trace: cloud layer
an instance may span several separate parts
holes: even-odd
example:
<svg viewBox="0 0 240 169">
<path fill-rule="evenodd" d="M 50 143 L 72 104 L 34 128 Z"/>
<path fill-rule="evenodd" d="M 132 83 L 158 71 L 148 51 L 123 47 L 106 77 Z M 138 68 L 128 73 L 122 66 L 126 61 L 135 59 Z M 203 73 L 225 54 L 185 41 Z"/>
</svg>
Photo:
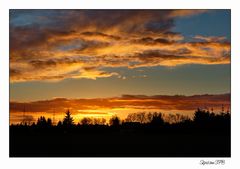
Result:
<svg viewBox="0 0 240 169">
<path fill-rule="evenodd" d="M 210 12 L 205 10 L 12 10 L 10 14 L 10 78 L 11 82 L 15 82 L 41 80 L 60 80 L 68 78 L 85 78 L 92 79 L 115 76 L 122 77 L 116 71 L 109 72 L 104 70 L 104 68 L 110 68 L 126 67 L 130 69 L 141 67 L 164 66 L 175 66 L 185 64 L 226 64 L 230 62 L 230 43 L 223 37 L 210 37 L 199 35 L 192 37 L 192 41 L 186 40 L 184 36 L 177 32 L 172 32 L 176 18 L 196 15 L 205 12 Z"/>
<path fill-rule="evenodd" d="M 92 110 L 96 111 L 110 109 L 108 110 L 121 109 L 119 108 L 126 109 L 138 109 L 143 110 L 145 109 L 149 111 L 157 109 L 162 110 L 169 110 L 167 111 L 176 110 L 195 110 L 198 108 L 212 108 L 221 109 L 222 105 L 229 106 L 230 104 L 230 94 L 208 95 L 195 95 L 191 96 L 177 95 L 173 96 L 163 95 L 148 96 L 142 95 L 124 95 L 120 97 L 108 98 L 83 99 L 77 99 L 57 98 L 50 100 L 46 100 L 30 102 L 25 103 L 10 101 L 10 112 L 22 112 L 25 106 L 25 111 L 32 112 L 52 112 L 54 107 L 56 112 L 62 113 L 66 111 L 67 108 L 72 109 L 73 112 L 80 112 L 78 111 L 84 112 L 84 110 Z"/>
</svg>

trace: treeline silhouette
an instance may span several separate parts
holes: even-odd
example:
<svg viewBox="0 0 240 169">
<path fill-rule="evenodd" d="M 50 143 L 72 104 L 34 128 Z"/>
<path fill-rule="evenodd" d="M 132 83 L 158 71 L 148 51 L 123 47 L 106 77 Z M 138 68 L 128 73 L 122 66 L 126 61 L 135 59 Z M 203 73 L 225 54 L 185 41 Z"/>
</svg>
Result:
<svg viewBox="0 0 240 169">
<path fill-rule="evenodd" d="M 230 157 L 230 134 L 231 118 L 229 112 L 224 112 L 216 113 L 205 110 L 197 109 L 194 114 L 193 118 L 184 115 L 176 114 L 170 114 L 168 115 L 156 112 L 152 113 L 131 113 L 123 120 L 116 116 L 111 117 L 109 121 L 103 118 L 94 118 L 86 117 L 82 119 L 77 123 L 74 123 L 74 119 L 68 109 L 63 120 L 54 125 L 51 119 L 43 116 L 39 117 L 36 123 L 23 123 L 10 126 L 10 156 L 87 156 L 117 156 L 127 156 L 182 157 Z"/>
<path fill-rule="evenodd" d="M 218 113 L 210 112 L 206 110 L 197 109 L 194 114 L 192 119 L 185 115 L 177 114 L 163 114 L 158 112 L 150 113 L 141 112 L 139 113 L 131 113 L 122 121 L 118 116 L 114 116 L 110 118 L 109 122 L 104 118 L 99 118 L 85 117 L 81 119 L 78 123 L 74 123 L 74 119 L 68 109 L 66 113 L 64 119 L 56 124 L 56 127 L 63 127 L 86 126 L 92 126 L 94 125 L 99 126 L 103 125 L 110 126 L 134 126 L 138 125 L 141 126 L 154 126 L 158 127 L 169 126 L 174 126 L 185 125 L 212 128 L 226 128 L 226 129 L 230 127 L 230 112 L 224 112 Z M 34 127 L 39 127 L 43 128 L 45 127 L 49 128 L 50 127 L 54 127 L 54 125 L 51 118 L 45 118 L 44 116 L 40 116 L 37 120 L 37 122 L 30 123 L 25 121 L 19 124 L 12 124 L 11 127 L 19 127 L 23 126 Z"/>
</svg>

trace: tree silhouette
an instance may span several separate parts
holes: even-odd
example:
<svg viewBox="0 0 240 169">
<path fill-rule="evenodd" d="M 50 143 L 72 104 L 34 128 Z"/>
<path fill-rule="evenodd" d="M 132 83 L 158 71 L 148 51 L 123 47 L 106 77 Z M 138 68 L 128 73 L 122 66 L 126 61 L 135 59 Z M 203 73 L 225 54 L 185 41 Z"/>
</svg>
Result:
<svg viewBox="0 0 240 169">
<path fill-rule="evenodd" d="M 57 124 L 58 127 L 62 126 L 62 121 L 59 121 Z"/>
<path fill-rule="evenodd" d="M 153 115 L 150 111 L 146 116 L 148 122 L 151 122 L 153 117 Z"/>
<path fill-rule="evenodd" d="M 38 118 L 37 122 L 37 126 L 42 127 L 48 127 L 52 126 L 52 122 L 50 118 L 46 119 L 44 116 L 40 116 L 40 118 Z"/>
<path fill-rule="evenodd" d="M 32 115 L 25 115 L 22 121 L 22 124 L 25 125 L 31 125 L 32 122 L 34 122 L 34 119 Z"/>
<path fill-rule="evenodd" d="M 74 124 L 74 122 L 73 117 L 72 117 L 70 112 L 69 109 L 68 109 L 65 116 L 63 120 L 63 125 L 66 126 L 73 126 Z"/>
<path fill-rule="evenodd" d="M 121 121 L 119 117 L 115 116 L 113 117 L 109 120 L 110 125 L 115 126 L 119 126 Z"/>
<path fill-rule="evenodd" d="M 160 126 L 164 124 L 164 121 L 161 113 L 153 113 L 152 119 L 150 123 L 154 126 Z"/>
<path fill-rule="evenodd" d="M 37 125 L 40 126 L 46 126 L 47 124 L 46 118 L 44 116 L 40 116 L 37 121 Z"/>
<path fill-rule="evenodd" d="M 213 113 L 208 112 L 210 111 L 201 110 L 198 108 L 194 115 L 194 119 L 193 119 L 195 123 L 203 125 L 209 124 L 210 122 L 210 121 L 214 120 L 214 118 L 215 114 Z"/>
<path fill-rule="evenodd" d="M 127 122 L 136 122 L 136 113 L 131 113 L 129 114 L 128 114 L 127 118 L 124 120 Z"/>
<path fill-rule="evenodd" d="M 81 124 L 84 125 L 90 125 L 92 123 L 92 119 L 88 117 L 84 117 L 81 121 Z"/>
<path fill-rule="evenodd" d="M 127 118 L 124 120 L 127 122 L 133 122 L 146 123 L 148 120 L 148 118 L 145 112 L 141 112 L 139 113 L 132 113 L 128 114 Z"/>
<path fill-rule="evenodd" d="M 140 123 L 144 123 L 146 121 L 146 117 L 144 112 L 140 113 L 138 113 L 137 116 L 137 118 Z"/>
<path fill-rule="evenodd" d="M 230 113 L 226 112 L 227 113 L 221 112 L 220 114 L 210 113 L 209 111 L 197 109 L 197 111 L 195 112 L 193 120 L 194 124 L 200 127 L 205 127 L 210 129 L 217 128 L 221 128 L 225 130 L 230 129 Z"/>
<path fill-rule="evenodd" d="M 49 117 L 47 120 L 47 126 L 52 126 L 52 121 Z"/>
<path fill-rule="evenodd" d="M 106 119 L 104 118 L 94 118 L 93 120 L 93 124 L 96 125 L 104 125 L 106 123 Z"/>
</svg>

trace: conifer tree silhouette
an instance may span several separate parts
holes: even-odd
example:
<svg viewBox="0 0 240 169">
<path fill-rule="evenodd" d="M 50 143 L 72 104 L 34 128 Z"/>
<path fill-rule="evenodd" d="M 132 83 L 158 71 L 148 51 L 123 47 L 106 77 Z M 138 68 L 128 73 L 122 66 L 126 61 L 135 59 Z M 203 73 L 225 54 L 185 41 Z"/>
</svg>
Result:
<svg viewBox="0 0 240 169">
<path fill-rule="evenodd" d="M 40 116 L 37 121 L 37 126 L 42 127 L 51 127 L 52 126 L 52 122 L 50 118 L 46 119 L 44 116 Z"/>
<path fill-rule="evenodd" d="M 65 116 L 63 120 L 63 125 L 66 126 L 73 126 L 74 124 L 74 122 L 73 117 L 72 117 L 70 112 L 69 109 L 68 109 Z"/>
</svg>

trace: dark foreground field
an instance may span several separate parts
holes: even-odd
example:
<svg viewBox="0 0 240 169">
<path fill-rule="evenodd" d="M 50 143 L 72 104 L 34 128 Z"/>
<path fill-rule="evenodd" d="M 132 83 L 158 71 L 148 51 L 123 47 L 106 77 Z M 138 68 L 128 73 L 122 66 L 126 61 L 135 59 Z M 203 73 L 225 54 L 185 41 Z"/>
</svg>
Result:
<svg viewBox="0 0 240 169">
<path fill-rule="evenodd" d="M 13 157 L 230 157 L 230 132 L 226 130 L 190 129 L 173 129 L 167 128 L 163 129 L 134 129 L 110 127 L 103 126 L 99 127 L 93 126 L 91 128 L 77 127 L 70 129 L 61 129 L 57 128 L 43 129 L 22 126 L 22 128 L 16 127 L 10 127 L 10 156 Z"/>
<path fill-rule="evenodd" d="M 110 125 L 102 123 L 90 123 L 90 119 L 83 119 L 80 124 L 74 124 L 70 112 L 67 112 L 63 122 L 59 122 L 57 126 L 51 124 L 51 120 L 43 117 L 39 118 L 37 124 L 27 125 L 28 124 L 14 125 L 10 125 L 10 157 L 230 157 L 231 144 L 230 115 L 229 113 L 216 114 L 204 111 L 198 109 L 195 113 L 193 120 L 185 118 L 183 120 L 173 123 L 169 123 L 164 121 L 161 113 L 147 114 L 135 114 L 130 116 L 125 122 L 116 117 L 110 118 Z M 139 122 L 146 117 L 149 117 L 147 122 Z"/>
</svg>

